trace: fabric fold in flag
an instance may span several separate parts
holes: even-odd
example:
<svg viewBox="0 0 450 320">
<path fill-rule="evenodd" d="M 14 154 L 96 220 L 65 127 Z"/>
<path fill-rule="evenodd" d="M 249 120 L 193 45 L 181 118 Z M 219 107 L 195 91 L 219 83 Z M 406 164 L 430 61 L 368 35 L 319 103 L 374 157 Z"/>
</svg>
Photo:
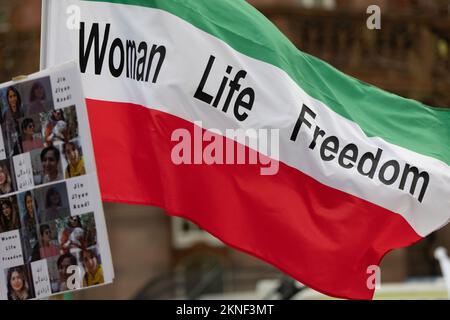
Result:
<svg viewBox="0 0 450 320">
<path fill-rule="evenodd" d="M 324 62 L 300 51 L 258 11 L 244 1 L 230 0 L 213 1 L 209 0 L 126 0 L 106 1 L 48 0 L 47 32 L 42 40 L 45 48 L 44 65 L 49 66 L 71 59 L 79 60 L 86 97 L 103 200 L 161 206 L 170 214 L 189 219 L 229 245 L 262 259 L 314 289 L 335 297 L 362 299 L 372 299 L 375 288 L 369 282 L 371 267 L 379 265 L 383 256 L 392 249 L 408 246 L 445 225 L 450 216 L 450 112 L 391 94 L 347 76 Z M 70 6 L 77 6 L 82 14 L 79 28 L 68 28 L 66 12 Z M 239 139 L 233 132 L 250 132 L 276 138 L 266 143 L 262 135 Z M 261 162 L 237 161 L 239 151 Z M 228 159 L 228 145 L 236 153 Z M 271 166 L 276 172 L 261 174 Z M 187 147 L 178 152 L 184 142 Z"/>
</svg>

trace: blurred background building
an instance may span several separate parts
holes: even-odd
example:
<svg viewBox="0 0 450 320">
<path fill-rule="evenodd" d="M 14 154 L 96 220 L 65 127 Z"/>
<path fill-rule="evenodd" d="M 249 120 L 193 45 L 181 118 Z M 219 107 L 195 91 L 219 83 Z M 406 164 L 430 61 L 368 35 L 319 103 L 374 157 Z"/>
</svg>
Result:
<svg viewBox="0 0 450 320">
<path fill-rule="evenodd" d="M 399 95 L 415 99 L 436 107 L 450 107 L 450 0 L 248 0 L 277 25 L 301 50 L 321 58 L 345 73 Z M 257 284 L 264 287 L 264 279 L 285 279 L 281 273 L 274 268 L 254 258 L 227 247 L 192 224 L 181 220 L 168 217 L 160 208 L 104 203 L 104 207 L 116 276 L 114 284 L 73 294 L 74 299 L 105 298 L 179 298 L 226 297 L 229 292 L 233 297 L 256 297 L 251 295 Z M 41 0 L 0 0 L 0 81 L 4 82 L 17 75 L 35 72 L 39 67 L 40 13 Z M 382 260 L 382 283 L 432 279 L 440 275 L 440 268 L 433 256 L 434 248 L 440 245 L 450 249 L 450 225 L 412 247 L 391 252 Z M 368 30 L 366 26 L 366 8 L 373 4 L 379 5 L 382 13 L 382 30 Z"/>
</svg>

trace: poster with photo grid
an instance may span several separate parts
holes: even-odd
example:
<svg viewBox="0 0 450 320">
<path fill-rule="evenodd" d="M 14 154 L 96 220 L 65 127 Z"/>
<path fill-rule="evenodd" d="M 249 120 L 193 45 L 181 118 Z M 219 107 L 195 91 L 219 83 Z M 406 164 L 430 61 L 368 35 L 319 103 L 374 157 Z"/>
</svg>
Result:
<svg viewBox="0 0 450 320">
<path fill-rule="evenodd" d="M 74 61 L 30 75 L 18 81 L 0 84 L 0 300 L 13 300 L 40 299 L 56 294 L 111 283 L 114 275 L 97 176 L 89 126 L 78 66 Z"/>
</svg>

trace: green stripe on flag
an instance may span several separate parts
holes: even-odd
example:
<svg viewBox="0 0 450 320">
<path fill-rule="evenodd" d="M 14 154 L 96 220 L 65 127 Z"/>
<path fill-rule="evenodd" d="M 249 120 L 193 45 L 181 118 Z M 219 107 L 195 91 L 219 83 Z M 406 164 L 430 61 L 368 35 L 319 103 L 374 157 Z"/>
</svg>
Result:
<svg viewBox="0 0 450 320">
<path fill-rule="evenodd" d="M 297 84 L 311 96 L 323 102 L 333 110 L 348 119 L 357 123 L 368 136 L 382 138 L 386 141 L 411 150 L 441 160 L 450 166 L 450 110 L 430 107 L 416 101 L 400 97 L 346 75 L 323 61 L 300 51 L 266 18 L 254 8 L 243 0 L 97 0 L 97 2 L 104 2 L 133 5 L 162 9 L 175 15 L 204 31 L 222 40 L 239 52 L 255 59 L 263 61 L 284 70 Z"/>
</svg>

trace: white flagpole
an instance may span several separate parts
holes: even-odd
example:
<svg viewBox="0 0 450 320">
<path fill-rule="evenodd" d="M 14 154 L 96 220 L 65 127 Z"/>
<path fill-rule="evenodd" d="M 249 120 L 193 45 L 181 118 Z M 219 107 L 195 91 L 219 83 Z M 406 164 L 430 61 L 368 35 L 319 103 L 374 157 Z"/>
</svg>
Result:
<svg viewBox="0 0 450 320">
<path fill-rule="evenodd" d="M 47 66 L 47 53 L 48 31 L 48 16 L 49 4 L 49 0 L 40 0 L 42 1 L 41 12 L 41 31 L 40 52 L 40 69 L 42 70 L 46 68 Z"/>
<path fill-rule="evenodd" d="M 439 261 L 444 279 L 444 281 L 446 285 L 449 298 L 450 300 L 450 259 L 447 255 L 447 251 L 444 247 L 439 247 L 435 250 L 434 254 L 435 258 Z"/>
</svg>

